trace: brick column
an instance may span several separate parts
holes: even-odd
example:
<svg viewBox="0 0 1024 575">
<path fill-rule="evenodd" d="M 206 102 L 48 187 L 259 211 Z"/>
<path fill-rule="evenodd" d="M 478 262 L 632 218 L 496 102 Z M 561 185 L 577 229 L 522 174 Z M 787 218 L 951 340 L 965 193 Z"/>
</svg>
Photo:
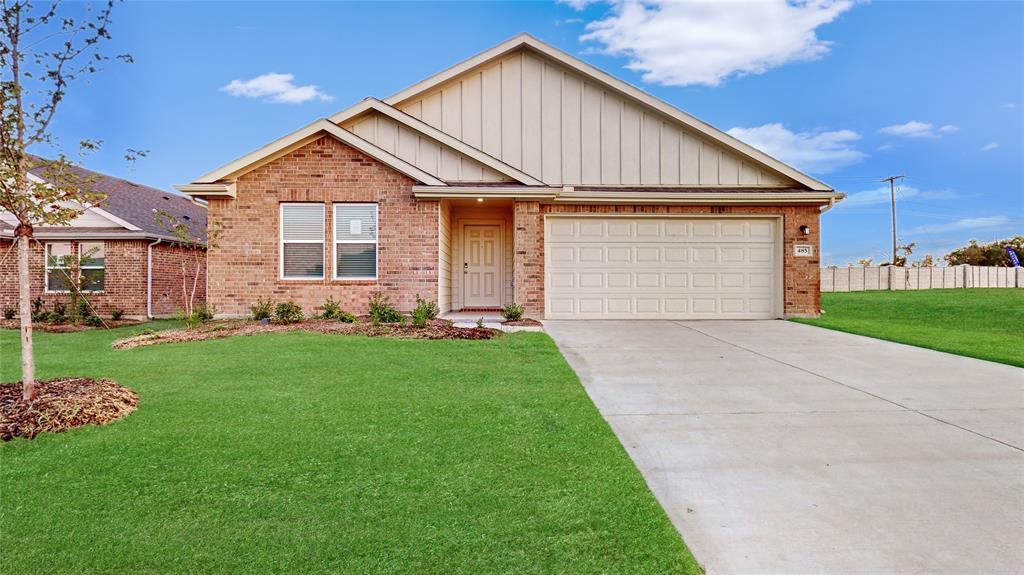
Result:
<svg viewBox="0 0 1024 575">
<path fill-rule="evenodd" d="M 533 201 L 516 201 L 514 208 L 514 283 L 514 300 L 525 307 L 525 314 L 539 320 L 544 314 L 544 265 L 543 220 L 539 202 Z"/>
</svg>

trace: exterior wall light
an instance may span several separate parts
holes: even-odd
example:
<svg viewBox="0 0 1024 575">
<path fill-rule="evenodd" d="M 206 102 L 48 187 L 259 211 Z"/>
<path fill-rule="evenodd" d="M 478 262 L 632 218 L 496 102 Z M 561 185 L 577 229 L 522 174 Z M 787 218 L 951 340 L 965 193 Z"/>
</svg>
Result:
<svg viewBox="0 0 1024 575">
<path fill-rule="evenodd" d="M 810 227 L 806 225 L 802 225 L 801 227 L 800 225 L 799 231 L 804 235 L 809 235 L 811 232 Z"/>
<path fill-rule="evenodd" d="M 485 200 L 481 197 L 479 197 L 475 200 L 478 202 L 482 202 Z"/>
</svg>

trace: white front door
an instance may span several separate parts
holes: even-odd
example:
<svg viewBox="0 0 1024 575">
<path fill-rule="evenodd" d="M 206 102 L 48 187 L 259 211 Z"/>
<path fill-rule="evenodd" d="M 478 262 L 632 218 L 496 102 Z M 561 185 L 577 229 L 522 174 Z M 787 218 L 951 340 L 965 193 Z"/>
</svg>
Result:
<svg viewBox="0 0 1024 575">
<path fill-rule="evenodd" d="M 502 302 L 501 294 L 502 284 L 502 264 L 501 225 L 470 225 L 466 224 L 463 229 L 463 307 L 499 307 Z"/>
</svg>

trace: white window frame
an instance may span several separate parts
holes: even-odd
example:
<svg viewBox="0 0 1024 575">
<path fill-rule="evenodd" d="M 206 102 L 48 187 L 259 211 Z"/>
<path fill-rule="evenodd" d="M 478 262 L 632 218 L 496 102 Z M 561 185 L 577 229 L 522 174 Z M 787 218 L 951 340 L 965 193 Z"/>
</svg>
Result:
<svg viewBox="0 0 1024 575">
<path fill-rule="evenodd" d="M 316 281 L 325 279 L 325 272 L 318 277 L 310 276 L 290 277 L 284 275 L 284 247 L 285 243 L 298 243 L 321 244 L 323 247 L 323 255 L 326 256 L 326 233 L 327 229 L 326 220 L 326 211 L 324 203 L 310 202 L 282 202 L 279 207 L 279 228 L 278 232 L 279 246 L 279 280 L 286 281 Z M 287 242 L 284 241 L 283 229 L 283 215 L 286 206 L 291 206 L 293 205 L 305 206 L 314 205 L 320 206 L 321 212 L 321 217 L 323 221 L 323 229 L 320 241 L 312 240 L 294 240 Z"/>
<path fill-rule="evenodd" d="M 71 293 L 71 290 L 51 290 L 49 286 L 49 279 L 51 270 L 69 270 L 70 272 L 71 267 L 55 266 L 51 266 L 50 246 L 55 245 L 66 244 L 70 247 L 68 257 L 74 257 L 76 252 L 74 243 L 70 241 L 65 242 L 47 242 L 44 246 L 45 271 L 44 276 L 44 293 Z M 70 282 L 70 273 L 66 272 L 64 277 Z"/>
<path fill-rule="evenodd" d="M 104 271 L 104 289 L 98 290 L 91 290 L 81 289 L 80 291 L 84 293 L 104 293 L 106 284 L 105 269 L 106 253 L 105 255 L 106 247 L 104 241 L 84 241 L 77 243 L 79 263 L 79 269 L 83 271 L 86 270 L 91 270 L 100 269 Z M 82 249 L 84 244 L 99 244 L 102 246 L 104 263 L 103 265 L 83 265 L 81 257 L 83 252 Z"/>
<path fill-rule="evenodd" d="M 332 257 L 332 277 L 334 281 L 374 281 L 379 279 L 379 242 L 380 224 L 379 203 L 338 202 L 333 204 L 332 219 L 333 248 Z M 339 240 L 336 236 L 338 217 L 338 211 L 340 207 L 366 207 L 371 205 L 374 209 L 375 233 L 373 241 L 375 252 L 375 273 L 371 276 L 360 276 L 356 277 L 350 276 L 338 277 L 337 247 L 340 244 L 367 244 L 372 242 L 364 240 Z"/>
</svg>

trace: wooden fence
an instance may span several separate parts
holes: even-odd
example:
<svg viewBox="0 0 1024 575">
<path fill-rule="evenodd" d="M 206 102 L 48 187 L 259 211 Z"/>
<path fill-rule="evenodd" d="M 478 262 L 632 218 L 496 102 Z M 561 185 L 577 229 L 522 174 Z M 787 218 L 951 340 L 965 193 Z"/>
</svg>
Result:
<svg viewBox="0 0 1024 575">
<path fill-rule="evenodd" d="M 1005 267 L 960 265 L 962 266 L 907 268 L 890 266 L 872 267 L 825 267 L 821 269 L 820 287 L 822 292 L 849 292 L 879 290 L 910 290 L 956 288 L 1024 288 L 1024 267 L 1013 268 Z"/>
</svg>

